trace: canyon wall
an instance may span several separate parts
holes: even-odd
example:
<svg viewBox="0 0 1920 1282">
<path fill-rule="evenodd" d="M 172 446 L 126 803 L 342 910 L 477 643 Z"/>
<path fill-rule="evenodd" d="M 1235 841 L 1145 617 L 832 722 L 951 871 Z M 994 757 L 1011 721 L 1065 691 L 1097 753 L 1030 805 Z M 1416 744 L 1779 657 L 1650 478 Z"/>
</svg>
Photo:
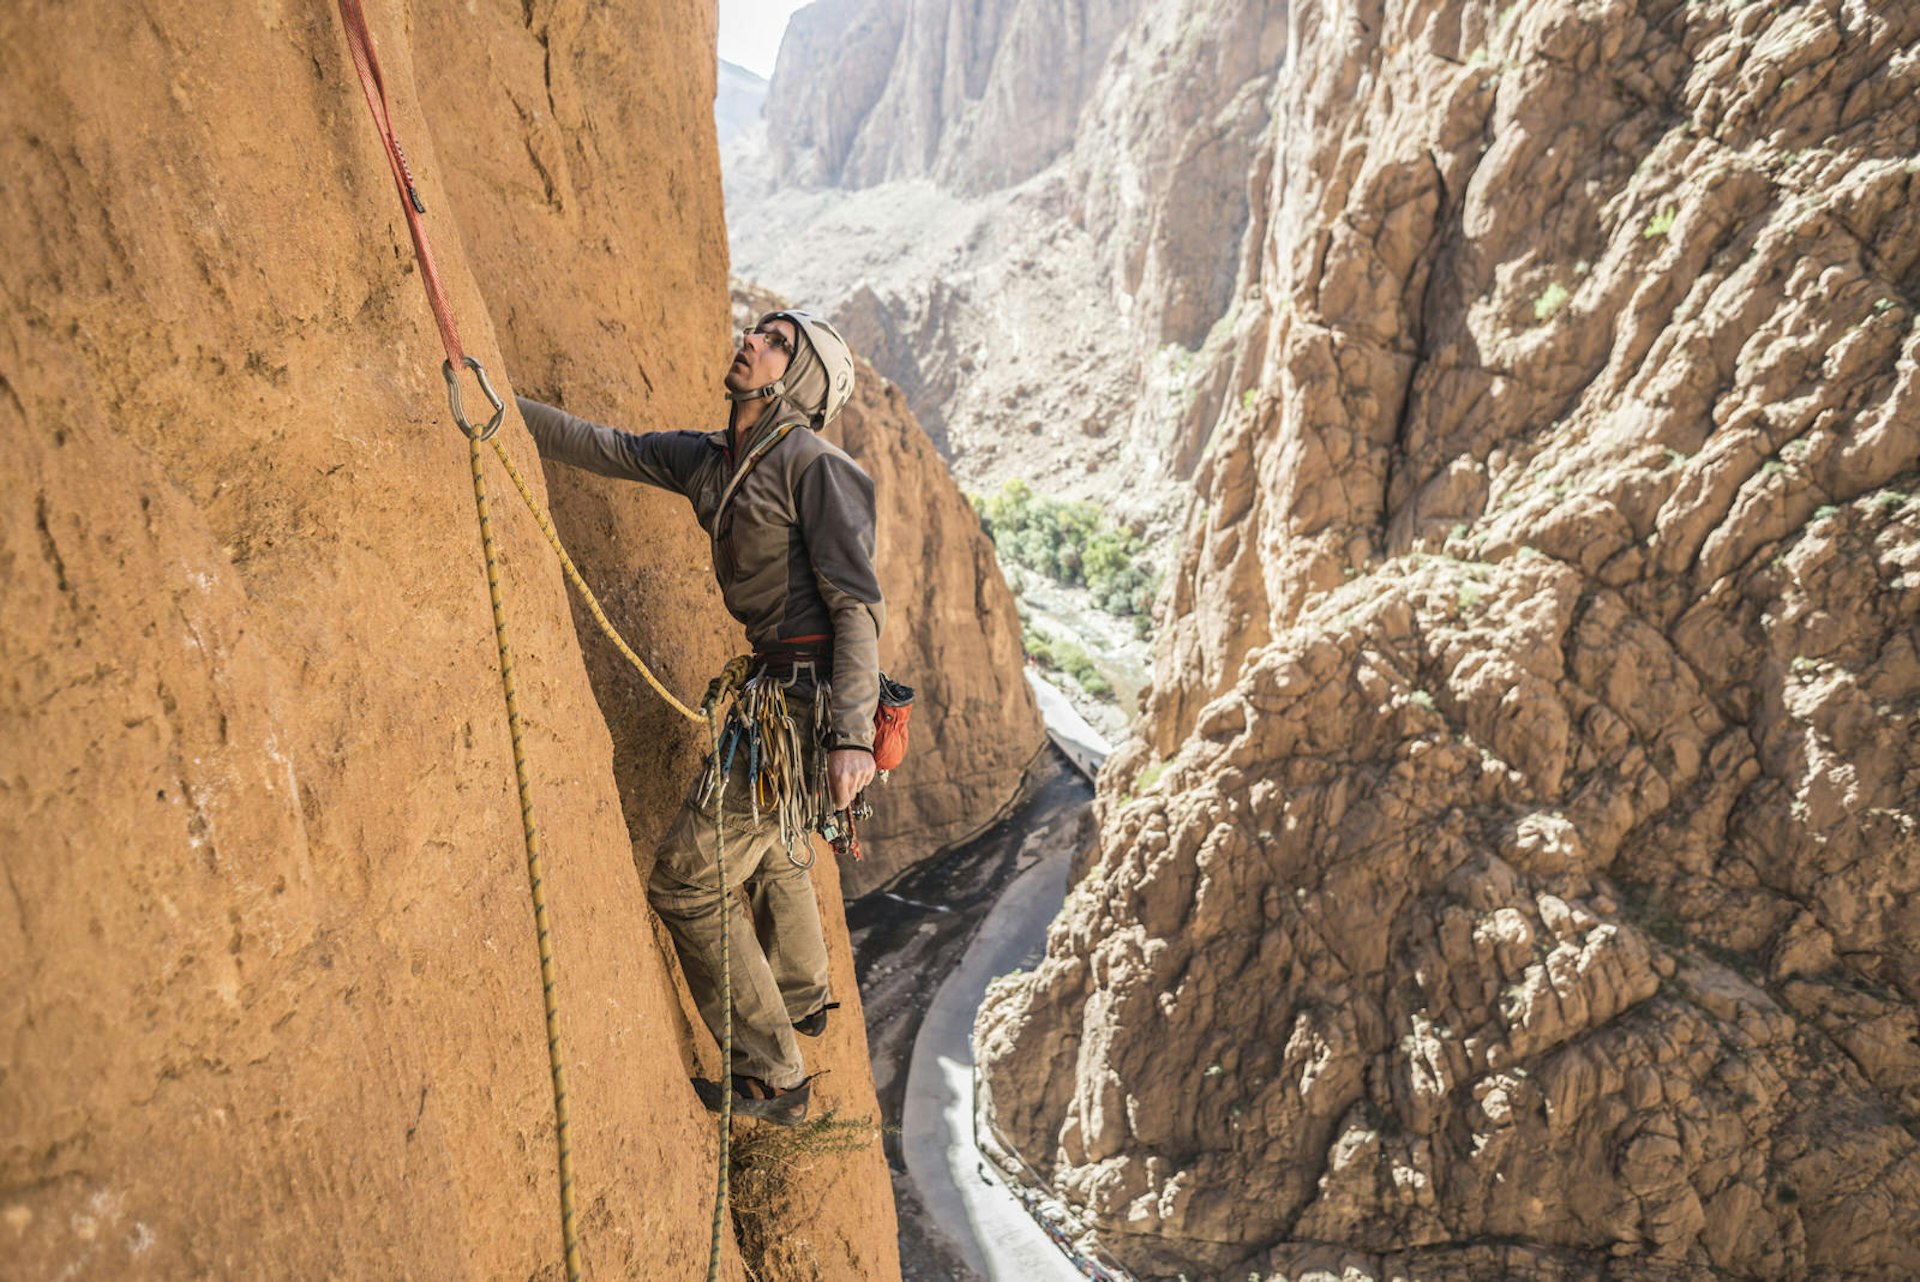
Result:
<svg viewBox="0 0 1920 1282">
<path fill-rule="evenodd" d="M 1100 828 L 1037 971 L 998 982 L 975 1030 L 986 1120 L 1075 1210 L 1088 1237 L 1141 1276 L 1592 1279 L 1908 1277 L 1920 1262 L 1920 407 L 1920 9 L 1847 0 L 1789 3 L 1368 1 L 1295 7 L 1234 318 L 1201 372 L 1228 393 L 1198 469 L 1144 718 L 1100 782 Z"/>
<path fill-rule="evenodd" d="M 881 647 L 882 670 L 916 690 L 908 757 L 887 781 L 871 788 L 874 818 L 860 830 L 865 860 L 841 863 L 840 873 L 850 897 L 876 888 L 912 865 L 979 832 L 990 824 L 1017 795 L 1025 770 L 1046 742 L 1046 731 L 1027 681 L 1014 600 L 976 515 L 906 407 L 903 394 L 862 361 L 854 398 L 826 434 L 850 453 L 875 480 L 879 504 L 876 558 L 888 612 Z"/>
<path fill-rule="evenodd" d="M 552 1093 L 527 871 L 465 445 L 447 418 L 436 338 L 395 196 L 332 6 L 263 5 L 217 18 L 165 4 L 25 6 L 0 17 L 7 254 L 0 266 L 0 412 L 11 495 L 0 528 L 8 605 L 0 625 L 0 837 L 10 897 L 0 929 L 4 1252 L 22 1276 L 562 1277 Z M 390 94 L 464 338 L 502 389 L 595 403 L 607 416 L 647 425 L 710 421 L 728 348 L 725 245 L 713 132 L 713 12 L 705 5 L 590 6 L 560 1 L 453 9 L 370 6 Z M 694 1277 L 705 1267 L 718 1138 L 685 1079 L 715 1069 L 641 892 L 652 849 L 702 749 L 703 732 L 664 708 L 590 631 L 576 630 L 552 554 L 490 457 L 485 460 L 545 864 L 585 1265 L 590 1276 Z M 500 438 L 545 497 L 617 621 L 675 691 L 692 698 L 736 644 L 683 499 L 556 470 L 543 481 L 529 438 L 511 414 Z M 897 1277 L 891 1194 L 878 1143 L 818 1158 L 774 1210 L 788 1229 L 748 1261 L 763 1278 Z M 843 1014 L 811 1055 L 818 1108 L 877 1120 L 834 869 L 817 872 Z"/>
<path fill-rule="evenodd" d="M 987 191 L 1022 181 L 1043 168 L 1071 142 L 1080 112 L 1106 59 L 1108 47 L 1140 6 L 1140 0 L 829 0 L 797 11 L 784 38 L 765 112 L 779 180 L 784 184 L 862 188 L 896 179 L 930 177 L 957 191 Z"/>
</svg>

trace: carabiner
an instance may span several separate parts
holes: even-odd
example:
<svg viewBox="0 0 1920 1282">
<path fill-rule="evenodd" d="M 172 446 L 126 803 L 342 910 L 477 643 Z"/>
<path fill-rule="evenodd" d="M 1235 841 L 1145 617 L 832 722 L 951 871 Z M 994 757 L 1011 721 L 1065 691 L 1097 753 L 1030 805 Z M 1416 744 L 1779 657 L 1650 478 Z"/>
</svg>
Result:
<svg viewBox="0 0 1920 1282">
<path fill-rule="evenodd" d="M 493 409 L 491 418 L 484 427 L 478 429 L 466 418 L 456 372 L 451 361 L 443 361 L 443 376 L 447 384 L 449 402 L 454 421 L 469 438 L 483 442 L 489 440 L 497 431 L 504 419 L 504 403 L 493 388 L 481 363 L 471 356 L 463 356 L 463 364 L 474 372 L 480 386 Z"/>
</svg>

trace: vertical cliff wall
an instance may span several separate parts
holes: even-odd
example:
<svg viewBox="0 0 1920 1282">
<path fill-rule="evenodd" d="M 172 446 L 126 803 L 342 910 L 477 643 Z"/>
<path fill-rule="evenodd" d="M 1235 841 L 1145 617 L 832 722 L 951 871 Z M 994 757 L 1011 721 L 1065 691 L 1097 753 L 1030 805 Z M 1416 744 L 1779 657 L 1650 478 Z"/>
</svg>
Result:
<svg viewBox="0 0 1920 1282">
<path fill-rule="evenodd" d="M 1101 834 L 1036 971 L 997 986 L 977 1030 L 990 1121 L 1082 1212 L 1095 1237 L 1140 1274 L 1463 1278 L 1898 1277 L 1920 1270 L 1920 953 L 1920 730 L 1920 10 L 1842 0 L 1790 3 L 1372 1 L 1292 8 L 1288 59 L 1241 281 L 1252 297 L 1212 371 L 1234 395 L 1199 477 L 1142 736 L 1102 777 Z"/>
<path fill-rule="evenodd" d="M 930 177 L 959 191 L 984 192 L 1022 181 L 1042 169 L 1069 144 L 1114 39 L 1138 9 L 1140 0 L 996 0 L 958 5 L 950 0 L 831 0 L 796 12 L 783 43 L 767 105 L 768 133 L 782 184 L 862 188 L 891 180 Z"/>
<path fill-rule="evenodd" d="M 839 869 L 850 896 L 875 888 L 918 861 L 981 831 L 1016 797 L 1026 768 L 1046 741 L 1045 728 L 1026 679 L 1016 606 L 977 516 L 906 407 L 904 395 L 863 361 L 856 396 L 828 433 L 874 477 L 880 504 L 877 557 L 889 614 L 882 642 L 882 668 L 916 690 L 908 758 L 888 782 L 871 791 L 876 816 L 862 834 L 868 858 Z"/>
<path fill-rule="evenodd" d="M 29 1276 L 560 1276 L 559 1202 L 541 992 L 519 819 L 463 440 L 446 420 L 437 345 L 389 180 L 331 6 L 267 5 L 211 16 L 176 5 L 17 5 L 0 18 L 7 256 L 0 264 L 0 416 L 9 496 L 0 525 L 7 608 L 0 624 L 0 845 L 10 893 L 1 926 L 1 1236 L 10 1268 Z M 725 254 L 712 135 L 712 13 L 702 6 L 491 5 L 444 11 L 378 3 L 369 14 L 464 337 L 500 383 L 562 398 L 588 386 L 635 422 L 705 420 L 726 350 Z M 652 841 L 682 790 L 699 738 L 573 629 L 553 556 L 489 462 L 552 916 L 582 1235 L 590 1275 L 695 1277 L 704 1267 L 717 1138 L 685 1081 L 714 1055 L 690 1021 L 641 894 Z M 554 474 L 550 499 L 627 633 L 680 692 L 695 694 L 733 642 L 682 501 Z M 877 1145 L 817 1161 L 780 1251 L 755 1261 L 764 1277 L 896 1277 L 889 1188 Z M 839 991 L 850 1015 L 813 1052 L 824 1104 L 855 1118 L 875 1113 L 833 870 L 821 869 Z M 539 484 L 531 442 L 511 418 L 502 439 Z"/>
</svg>

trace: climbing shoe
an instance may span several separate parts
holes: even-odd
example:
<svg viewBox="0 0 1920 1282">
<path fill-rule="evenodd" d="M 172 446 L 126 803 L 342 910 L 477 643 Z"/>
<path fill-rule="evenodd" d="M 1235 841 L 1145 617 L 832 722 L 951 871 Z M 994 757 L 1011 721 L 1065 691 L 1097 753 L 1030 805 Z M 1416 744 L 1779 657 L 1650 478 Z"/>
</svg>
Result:
<svg viewBox="0 0 1920 1282">
<path fill-rule="evenodd" d="M 732 1077 L 732 1112 L 734 1116 L 746 1116 L 785 1126 L 797 1125 L 805 1120 L 809 1106 L 811 1077 L 791 1089 L 779 1091 L 757 1078 L 735 1073 Z M 701 1079 L 692 1079 L 696 1093 L 709 1111 L 720 1112 L 722 1105 L 722 1083 Z"/>
<path fill-rule="evenodd" d="M 793 1022 L 792 1027 L 800 1034 L 811 1037 L 817 1037 L 823 1034 L 827 1025 L 827 1011 L 838 1009 L 840 1004 L 836 1002 L 828 1002 L 813 1013 Z"/>
</svg>

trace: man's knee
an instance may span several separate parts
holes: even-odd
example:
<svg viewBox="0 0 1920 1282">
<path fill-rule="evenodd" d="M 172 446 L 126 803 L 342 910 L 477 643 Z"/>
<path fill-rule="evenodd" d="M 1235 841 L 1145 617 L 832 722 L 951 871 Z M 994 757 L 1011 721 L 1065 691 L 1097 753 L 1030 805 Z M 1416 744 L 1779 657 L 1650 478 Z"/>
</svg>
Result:
<svg viewBox="0 0 1920 1282">
<path fill-rule="evenodd" d="M 646 886 L 646 893 L 649 904 L 657 914 L 670 923 L 690 921 L 710 914 L 717 909 L 720 894 L 714 886 L 691 883 L 676 873 L 667 859 L 663 849 L 657 856 Z"/>
</svg>

